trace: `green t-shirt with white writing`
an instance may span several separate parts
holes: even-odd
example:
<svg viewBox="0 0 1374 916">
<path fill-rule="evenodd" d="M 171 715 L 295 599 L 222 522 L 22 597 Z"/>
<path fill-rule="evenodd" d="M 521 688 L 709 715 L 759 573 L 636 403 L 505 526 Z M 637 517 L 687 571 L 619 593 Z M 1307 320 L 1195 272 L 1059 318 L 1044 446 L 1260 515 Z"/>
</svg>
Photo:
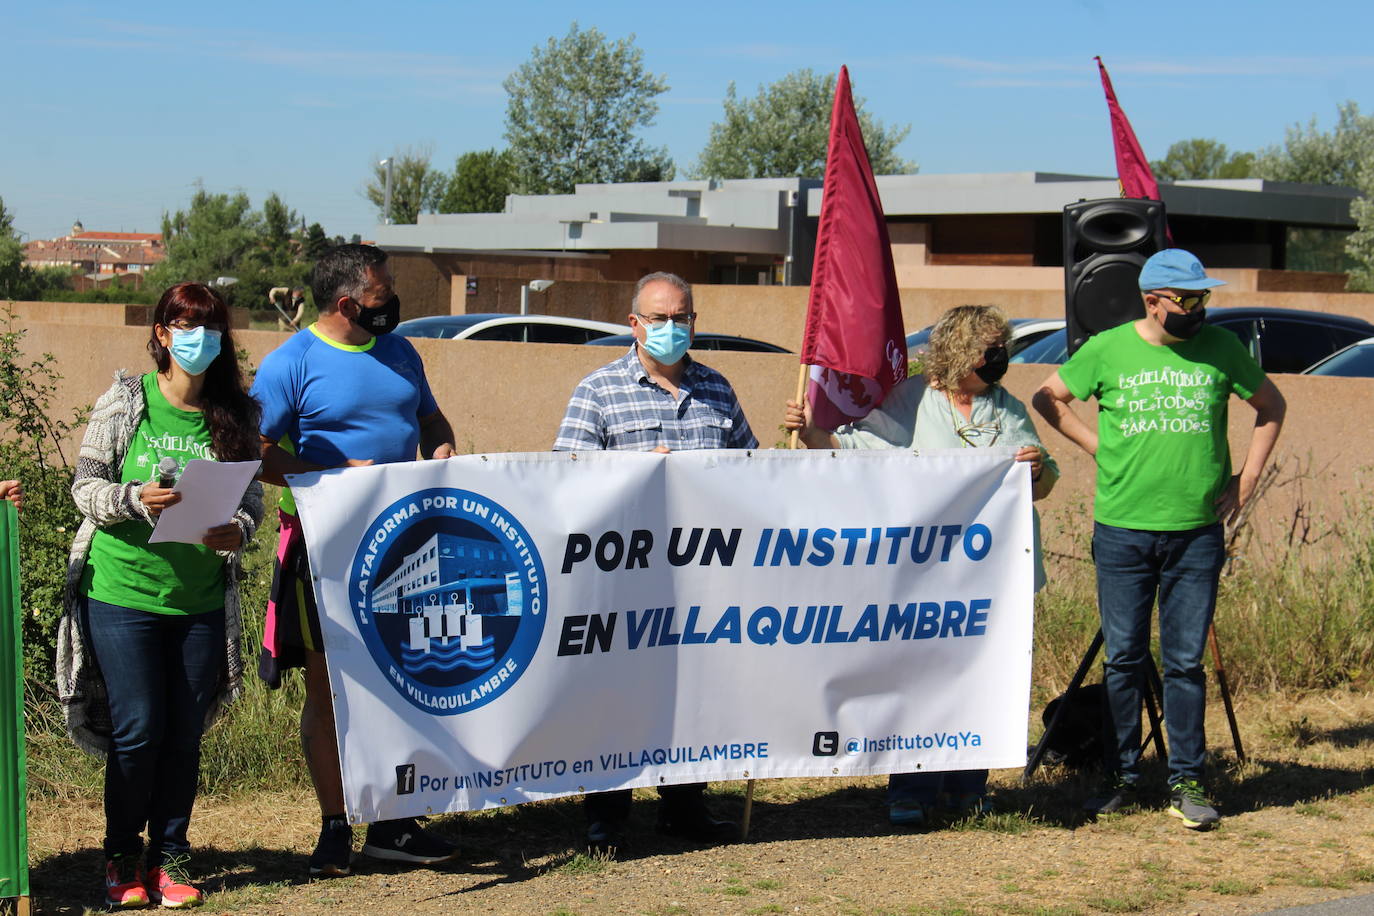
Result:
<svg viewBox="0 0 1374 916">
<path fill-rule="evenodd" d="M 1132 321 L 1091 337 L 1059 371 L 1060 377 L 1076 399 L 1097 398 L 1099 408 L 1095 520 L 1111 526 L 1150 531 L 1183 531 L 1217 522 L 1214 501 L 1230 482 L 1231 466 L 1227 435 L 1228 403 L 1231 393 L 1248 400 L 1264 382 L 1265 374 L 1232 332 L 1206 324 L 1193 339 L 1156 346 L 1143 339 Z"/>
<path fill-rule="evenodd" d="M 141 518 L 99 529 L 93 538 L 81 590 L 91 599 L 153 613 L 184 615 L 206 613 L 224 606 L 224 562 L 213 550 L 200 544 L 148 543 L 152 528 Z M 203 413 L 174 408 L 160 391 L 154 372 L 142 377 L 147 409 L 129 446 L 121 471 L 121 483 L 156 480 L 158 463 L 165 457 L 172 457 L 181 469 L 193 458 L 213 460 L 210 433 Z"/>
</svg>

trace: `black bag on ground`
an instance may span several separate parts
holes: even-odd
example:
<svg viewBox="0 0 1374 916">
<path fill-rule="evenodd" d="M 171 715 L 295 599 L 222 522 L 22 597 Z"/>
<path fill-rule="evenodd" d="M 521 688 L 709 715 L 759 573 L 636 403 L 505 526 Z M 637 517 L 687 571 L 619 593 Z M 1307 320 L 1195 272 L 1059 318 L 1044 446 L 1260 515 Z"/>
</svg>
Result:
<svg viewBox="0 0 1374 916">
<path fill-rule="evenodd" d="M 1060 705 L 1066 706 L 1045 747 L 1044 762 L 1079 769 L 1101 767 L 1104 753 L 1103 735 L 1104 723 L 1104 688 L 1100 683 L 1081 686 L 1058 696 L 1049 702 L 1042 713 L 1042 721 L 1047 729 Z"/>
</svg>

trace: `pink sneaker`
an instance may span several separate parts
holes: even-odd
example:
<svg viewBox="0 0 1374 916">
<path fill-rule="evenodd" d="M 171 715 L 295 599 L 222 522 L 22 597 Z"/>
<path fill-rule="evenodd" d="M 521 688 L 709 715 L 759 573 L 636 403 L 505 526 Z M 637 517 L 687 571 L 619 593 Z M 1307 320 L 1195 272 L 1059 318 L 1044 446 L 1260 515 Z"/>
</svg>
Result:
<svg viewBox="0 0 1374 916">
<path fill-rule="evenodd" d="M 145 882 L 146 889 L 153 903 L 169 908 L 192 907 L 202 905 L 203 895 L 201 891 L 190 884 L 184 867 L 189 857 L 181 856 L 167 859 L 148 873 Z"/>
<path fill-rule="evenodd" d="M 145 886 L 142 856 L 116 855 L 105 863 L 106 905 L 113 908 L 139 908 L 147 906 L 150 901 Z"/>
</svg>

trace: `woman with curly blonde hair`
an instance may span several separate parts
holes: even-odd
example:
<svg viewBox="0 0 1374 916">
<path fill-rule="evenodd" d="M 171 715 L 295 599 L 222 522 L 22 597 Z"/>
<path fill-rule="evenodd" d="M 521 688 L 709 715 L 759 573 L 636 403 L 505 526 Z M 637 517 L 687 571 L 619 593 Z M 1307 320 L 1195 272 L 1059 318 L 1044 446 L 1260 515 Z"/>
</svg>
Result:
<svg viewBox="0 0 1374 916">
<path fill-rule="evenodd" d="M 1033 499 L 1038 500 L 1049 494 L 1059 476 L 1059 468 L 1042 445 L 1024 404 L 999 384 L 1007 369 L 1010 326 L 1000 309 L 990 306 L 963 305 L 949 310 L 936 322 L 920 365 L 921 373 L 910 377 L 887 394 L 882 406 L 852 425 L 840 427 L 833 433 L 812 425 L 810 405 L 788 402 L 784 425 L 797 430 L 808 448 L 940 448 L 1016 446 L 1015 461 L 1030 463 Z M 986 797 L 987 770 L 892 774 L 888 790 L 889 821 L 896 826 L 926 826 L 938 806 L 953 809 L 958 815 L 977 815 L 990 810 Z M 1037 516 L 1035 523 L 1035 589 L 1042 588 L 1045 579 L 1040 554 Z"/>
</svg>

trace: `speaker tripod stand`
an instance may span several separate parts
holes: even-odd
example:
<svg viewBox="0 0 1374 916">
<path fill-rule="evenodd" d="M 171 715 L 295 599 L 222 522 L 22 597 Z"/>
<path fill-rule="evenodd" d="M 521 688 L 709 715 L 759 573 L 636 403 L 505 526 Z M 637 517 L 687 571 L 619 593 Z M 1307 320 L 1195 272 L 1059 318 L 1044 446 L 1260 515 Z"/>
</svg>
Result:
<svg viewBox="0 0 1374 916">
<path fill-rule="evenodd" d="M 1142 748 L 1153 742 L 1157 757 L 1166 758 L 1161 717 L 1163 690 L 1157 667 L 1152 654 L 1147 657 L 1142 694 L 1151 729 L 1142 741 Z M 1209 626 L 1207 639 L 1214 660 L 1214 669 L 1238 761 L 1244 762 L 1246 758 L 1244 753 L 1214 626 Z M 1027 783 L 1039 765 L 1069 705 L 1067 702 L 1060 702 L 1040 739 L 1032 750 L 1022 776 L 1022 784 Z M 1081 686 L 1104 643 L 1103 632 L 1099 629 L 1093 637 L 1074 674 L 1064 695 L 1069 696 Z"/>
</svg>

